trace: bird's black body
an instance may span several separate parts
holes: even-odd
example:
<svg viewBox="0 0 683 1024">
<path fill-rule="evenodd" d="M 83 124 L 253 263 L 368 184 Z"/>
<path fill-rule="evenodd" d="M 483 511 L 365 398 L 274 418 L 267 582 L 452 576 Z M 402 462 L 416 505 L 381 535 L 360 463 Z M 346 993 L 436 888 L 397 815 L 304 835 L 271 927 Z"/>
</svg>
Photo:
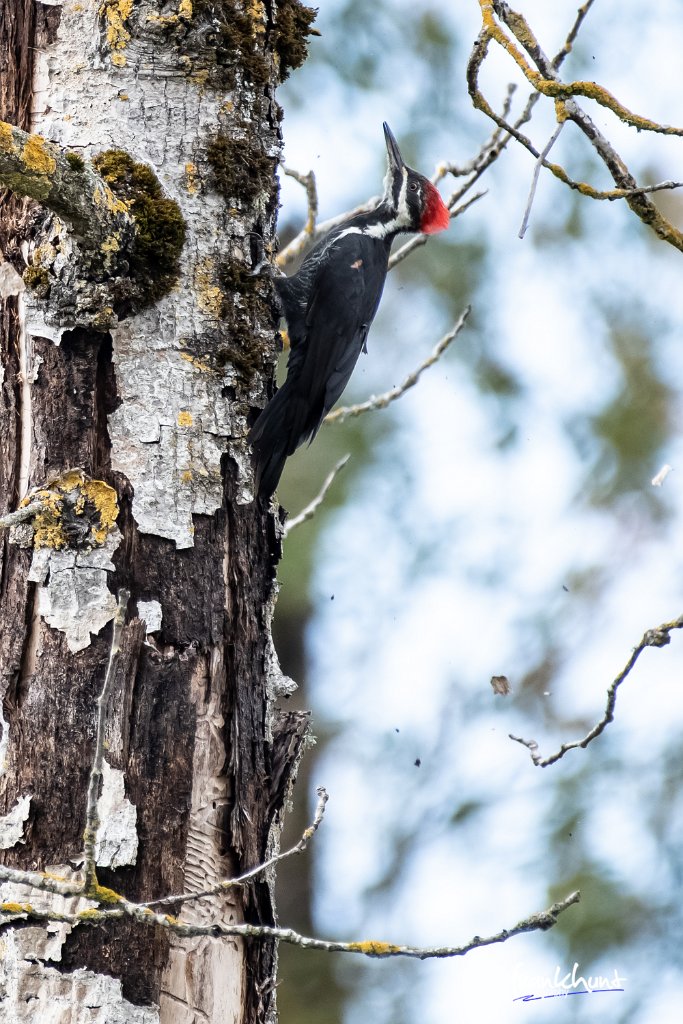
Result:
<svg viewBox="0 0 683 1024">
<path fill-rule="evenodd" d="M 448 212 L 431 182 L 404 165 L 391 131 L 384 126 L 390 160 L 383 199 L 372 212 L 351 217 L 330 231 L 308 254 L 296 275 L 274 279 L 286 321 L 291 345 L 286 381 L 262 412 L 248 436 L 257 458 L 256 476 L 259 493 L 267 497 L 274 492 L 286 460 L 300 444 L 313 439 L 324 418 L 341 395 L 366 344 L 369 328 L 377 311 L 387 273 L 391 243 L 398 232 L 415 231 L 434 232 L 448 225 Z"/>
</svg>

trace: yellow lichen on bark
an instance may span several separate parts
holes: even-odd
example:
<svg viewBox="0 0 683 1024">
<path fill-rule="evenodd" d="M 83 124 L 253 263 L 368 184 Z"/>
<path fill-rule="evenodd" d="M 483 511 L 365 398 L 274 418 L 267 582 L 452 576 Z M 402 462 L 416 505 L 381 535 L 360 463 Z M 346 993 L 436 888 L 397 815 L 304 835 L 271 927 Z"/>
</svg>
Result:
<svg viewBox="0 0 683 1024">
<path fill-rule="evenodd" d="M 111 189 L 105 184 L 96 187 L 93 197 L 94 203 L 97 207 L 103 205 L 111 212 L 116 214 L 129 212 L 129 204 L 115 195 Z"/>
<path fill-rule="evenodd" d="M 27 168 L 38 173 L 48 175 L 53 174 L 56 168 L 56 162 L 46 149 L 46 141 L 41 136 L 35 135 L 30 135 L 27 140 L 22 151 L 22 158 Z"/>
<path fill-rule="evenodd" d="M 215 284 L 215 265 L 213 259 L 205 258 L 197 263 L 194 274 L 195 292 L 199 308 L 214 319 L 220 319 L 222 315 L 224 296 L 223 291 Z"/>
<path fill-rule="evenodd" d="M 34 517 L 32 523 L 34 534 L 33 543 L 35 548 L 50 548 L 56 550 L 64 548 L 68 542 L 61 520 L 62 503 L 60 495 L 51 490 L 43 489 L 34 492 L 22 501 L 22 506 L 34 500 L 40 501 L 44 507 Z"/>
<path fill-rule="evenodd" d="M 254 32 L 259 35 L 264 34 L 266 29 L 266 12 L 263 0 L 249 0 L 247 8 L 247 12 L 253 23 Z"/>
<path fill-rule="evenodd" d="M 101 903 L 114 905 L 122 901 L 123 897 L 114 890 L 108 887 L 96 884 L 88 888 L 87 897 Z"/>
<path fill-rule="evenodd" d="M 4 914 L 14 915 L 19 914 L 28 914 L 32 913 L 33 908 L 31 904 L 23 904 L 11 902 L 3 902 L 0 906 L 0 912 Z"/>
<path fill-rule="evenodd" d="M 111 486 L 100 480 L 84 478 L 82 484 L 82 493 L 95 507 L 99 514 L 100 526 L 92 528 L 91 533 L 94 540 L 97 544 L 103 544 L 116 521 L 119 510 L 116 492 Z"/>
<path fill-rule="evenodd" d="M 180 358 L 192 364 L 195 368 L 204 372 L 210 372 L 212 368 L 210 364 L 186 352 L 180 352 Z"/>
<path fill-rule="evenodd" d="M 193 418 L 190 412 L 186 410 L 181 410 L 178 414 L 177 421 L 178 425 L 182 427 L 187 427 L 192 426 L 193 422 Z"/>
<path fill-rule="evenodd" d="M 133 0 L 104 0 L 99 12 L 106 18 L 106 38 L 112 52 L 111 62 L 116 66 L 125 66 L 126 58 L 123 52 L 130 39 L 130 34 L 125 24 L 132 11 L 133 5 Z"/>
<path fill-rule="evenodd" d="M 399 952 L 401 947 L 386 942 L 371 940 L 364 940 L 366 941 L 354 942 L 349 943 L 349 950 L 363 953 L 370 956 L 386 956 Z"/>
<path fill-rule="evenodd" d="M 192 162 L 186 163 L 184 168 L 185 172 L 185 183 L 188 194 L 193 195 L 197 194 L 198 190 L 198 173 L 196 164 Z"/>
<path fill-rule="evenodd" d="M 69 538 L 64 521 L 65 512 L 77 516 L 88 515 L 91 519 L 88 540 L 92 546 L 102 546 L 114 525 L 119 511 L 116 491 L 104 481 L 89 478 L 80 470 L 70 470 L 60 477 L 50 481 L 45 487 L 32 492 L 19 504 L 23 507 L 33 501 L 40 501 L 43 507 L 32 519 L 34 534 L 33 544 L 35 548 L 50 548 L 58 550 L 69 546 Z M 68 509 L 64 501 L 67 495 L 72 499 Z"/>
<path fill-rule="evenodd" d="M 0 150 L 6 153 L 12 153 L 16 152 L 16 147 L 15 145 L 11 126 L 4 122 L 0 122 Z"/>
<path fill-rule="evenodd" d="M 101 248 L 104 253 L 118 252 L 121 248 L 119 236 L 116 233 L 107 237 L 103 242 Z"/>
<path fill-rule="evenodd" d="M 98 922 L 106 920 L 104 912 L 96 909 L 86 909 L 78 913 L 77 916 L 79 920 L 85 923 L 92 922 Z"/>
</svg>

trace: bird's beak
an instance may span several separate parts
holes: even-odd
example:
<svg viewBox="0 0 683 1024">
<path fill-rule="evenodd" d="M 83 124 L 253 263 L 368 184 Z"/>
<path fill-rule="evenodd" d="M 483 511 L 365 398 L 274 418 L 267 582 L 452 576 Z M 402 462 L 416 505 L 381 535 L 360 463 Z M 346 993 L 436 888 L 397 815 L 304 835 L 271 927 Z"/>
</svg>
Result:
<svg viewBox="0 0 683 1024">
<path fill-rule="evenodd" d="M 384 121 L 383 126 L 390 168 L 398 170 L 402 169 L 405 165 L 396 140 L 387 123 Z"/>
</svg>

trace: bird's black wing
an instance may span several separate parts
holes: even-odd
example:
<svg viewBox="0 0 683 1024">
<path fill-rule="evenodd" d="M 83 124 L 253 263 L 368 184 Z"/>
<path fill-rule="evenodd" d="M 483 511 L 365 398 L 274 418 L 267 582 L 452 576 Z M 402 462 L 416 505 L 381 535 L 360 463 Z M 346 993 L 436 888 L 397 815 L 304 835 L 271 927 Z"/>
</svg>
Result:
<svg viewBox="0 0 683 1024">
<path fill-rule="evenodd" d="M 310 398 L 310 414 L 299 442 L 313 437 L 323 419 L 344 391 L 361 352 L 365 347 L 368 332 L 378 308 L 387 272 L 388 248 L 383 241 L 355 232 L 334 240 L 330 259 L 322 263 L 314 279 L 306 312 L 304 344 L 293 350 L 293 361 L 301 364 L 296 367 L 297 390 Z"/>
<path fill-rule="evenodd" d="M 389 245 L 383 241 L 355 232 L 329 240 L 329 247 L 312 254 L 314 263 L 299 271 L 312 274 L 305 314 L 297 312 L 295 331 L 290 330 L 291 347 L 286 381 L 266 407 L 250 431 L 249 439 L 257 456 L 256 476 L 260 493 L 270 495 L 277 485 L 285 460 L 304 442 L 314 437 L 324 417 L 342 394 L 366 341 L 369 328 L 378 308 L 387 271 Z"/>
</svg>

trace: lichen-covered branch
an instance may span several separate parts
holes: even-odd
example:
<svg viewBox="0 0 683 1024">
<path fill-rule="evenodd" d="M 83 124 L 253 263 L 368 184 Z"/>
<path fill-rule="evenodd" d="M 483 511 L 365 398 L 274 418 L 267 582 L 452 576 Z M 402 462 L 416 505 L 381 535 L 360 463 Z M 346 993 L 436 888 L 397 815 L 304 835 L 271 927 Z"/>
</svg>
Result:
<svg viewBox="0 0 683 1024">
<path fill-rule="evenodd" d="M 601 200 L 624 199 L 635 214 L 662 239 L 683 251 L 683 233 L 667 220 L 648 197 L 651 192 L 681 187 L 683 182 L 667 181 L 650 186 L 640 186 L 612 145 L 576 101 L 575 96 L 590 98 L 613 113 L 626 124 L 641 130 L 676 136 L 683 135 L 683 128 L 663 125 L 630 111 L 603 87 L 594 82 L 576 81 L 566 83 L 559 78 L 558 67 L 571 48 L 592 0 L 581 7 L 563 48 L 552 61 L 545 55 L 524 17 L 499 0 L 479 0 L 482 19 L 482 28 L 471 53 L 467 69 L 468 90 L 474 106 L 485 114 L 530 152 L 538 162 L 569 187 L 592 199 Z M 510 125 L 504 116 L 497 115 L 479 88 L 479 73 L 492 40 L 505 50 L 536 91 L 535 96 L 544 96 L 553 100 L 558 122 L 573 121 L 589 140 L 618 187 L 610 190 L 598 190 L 588 183 L 574 180 L 561 165 L 549 161 L 519 129 L 519 125 Z M 503 23 L 512 35 L 507 34 L 497 19 Z"/>
<path fill-rule="evenodd" d="M 543 95 L 560 101 L 577 96 L 588 98 L 611 111 L 623 122 L 638 129 L 668 135 L 683 136 L 683 128 L 662 125 L 650 119 L 632 112 L 606 89 L 595 82 L 579 80 L 566 83 L 562 82 L 538 43 L 524 16 L 513 10 L 501 0 L 479 0 L 484 26 L 494 40 L 508 52 L 532 86 Z M 496 23 L 493 12 L 504 22 L 537 66 L 538 70 L 532 69 L 520 51 Z"/>
<path fill-rule="evenodd" d="M 26 522 L 32 519 L 45 508 L 44 502 L 39 500 L 33 500 L 26 505 L 12 512 L 8 513 L 0 518 L 0 529 L 7 529 Z"/>
<path fill-rule="evenodd" d="M 104 887 L 97 887 L 86 895 L 100 906 L 71 914 L 35 907 L 27 902 L 0 902 L 0 924 L 21 920 L 42 922 L 59 921 L 75 926 L 104 924 L 113 919 L 131 917 L 143 925 L 162 928 L 179 937 L 243 938 L 256 940 L 270 938 L 303 948 L 329 952 L 354 953 L 373 958 L 405 957 L 419 960 L 451 958 L 464 955 L 474 949 L 504 942 L 517 935 L 552 928 L 563 912 L 580 901 L 580 893 L 576 891 L 541 912 L 532 914 L 515 925 L 486 937 L 477 936 L 462 945 L 422 947 L 396 944 L 375 939 L 345 942 L 305 936 L 291 929 L 263 925 L 212 923 L 207 924 L 185 923 L 170 915 L 154 912 L 146 905 L 133 903 Z M 26 885 L 29 873 L 0 866 L 0 880 Z M 45 891 L 55 891 L 49 885 L 38 884 L 33 887 Z M 52 880 L 45 876 L 46 884 Z"/>
<path fill-rule="evenodd" d="M 30 134 L 0 121 L 0 183 L 19 195 L 35 199 L 56 217 L 46 218 L 33 241 L 23 279 L 32 300 L 42 303 L 45 322 L 56 327 L 80 325 L 105 330 L 168 292 L 177 279 L 179 258 L 185 239 L 186 225 L 177 202 L 166 195 L 151 167 L 137 162 L 124 150 L 104 150 L 88 162 L 76 151 L 65 149 L 35 134 Z"/>
<path fill-rule="evenodd" d="M 78 153 L 63 149 L 38 135 L 30 134 L 4 122 L 0 122 L 0 183 L 17 194 L 32 198 L 68 222 L 79 237 L 92 246 L 113 245 L 120 246 L 125 239 L 132 237 L 133 221 L 124 202 L 117 198 L 108 185 Z"/>
<path fill-rule="evenodd" d="M 674 630 L 683 628 L 683 616 L 646 631 L 638 645 L 634 649 L 627 663 L 608 688 L 605 711 L 600 721 L 581 739 L 562 744 L 558 751 L 544 759 L 538 752 L 538 742 L 526 739 L 510 734 L 510 739 L 520 743 L 529 749 L 534 766 L 546 767 L 557 762 L 571 749 L 584 748 L 602 733 L 608 725 L 613 721 L 618 689 L 631 672 L 642 652 L 648 647 L 665 647 L 671 642 L 670 634 Z"/>
</svg>

